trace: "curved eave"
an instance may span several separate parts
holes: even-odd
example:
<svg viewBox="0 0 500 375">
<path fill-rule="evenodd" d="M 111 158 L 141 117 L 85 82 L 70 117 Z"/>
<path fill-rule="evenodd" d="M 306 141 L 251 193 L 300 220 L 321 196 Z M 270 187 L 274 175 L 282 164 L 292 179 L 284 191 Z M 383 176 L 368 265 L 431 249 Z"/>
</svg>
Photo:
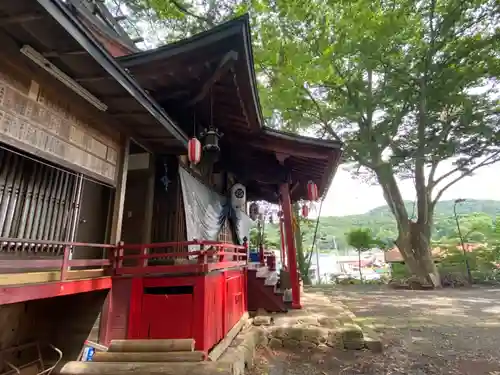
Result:
<svg viewBox="0 0 500 375">
<path fill-rule="evenodd" d="M 292 202 L 307 199 L 307 181 L 314 181 L 317 185 L 321 196 L 325 195 L 341 161 L 342 151 L 342 143 L 337 141 L 316 139 L 269 129 L 265 129 L 259 133 L 251 135 L 242 140 L 234 139 L 224 141 L 222 158 L 226 164 L 244 183 L 248 184 L 247 189 L 253 199 L 277 202 L 278 198 L 277 192 L 280 184 L 287 181 L 292 185 Z"/>
<path fill-rule="evenodd" d="M 257 88 L 257 83 L 253 60 L 253 56 L 249 18 L 247 14 L 232 20 L 219 25 L 209 30 L 179 41 L 154 49 L 120 57 L 117 59 L 121 65 L 132 73 L 141 84 L 151 91 L 153 96 L 163 90 L 167 91 L 172 89 L 166 82 L 164 87 L 158 87 L 158 82 L 155 83 L 155 87 L 148 87 L 148 82 L 166 72 L 183 74 L 187 72 L 195 64 L 206 64 L 209 59 L 217 54 L 222 55 L 236 51 L 238 56 L 234 72 L 229 72 L 219 79 L 220 82 L 230 80 L 229 75 L 234 73 L 239 84 L 234 95 L 240 95 L 248 110 L 247 127 L 257 132 L 263 125 L 263 118 Z M 156 97 L 160 101 L 160 94 Z"/>
</svg>

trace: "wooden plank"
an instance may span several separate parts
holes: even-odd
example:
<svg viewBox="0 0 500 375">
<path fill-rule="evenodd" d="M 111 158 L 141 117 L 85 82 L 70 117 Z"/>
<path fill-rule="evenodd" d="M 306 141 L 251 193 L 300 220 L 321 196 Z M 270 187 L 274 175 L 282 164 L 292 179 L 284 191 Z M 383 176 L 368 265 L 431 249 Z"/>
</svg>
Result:
<svg viewBox="0 0 500 375">
<path fill-rule="evenodd" d="M 93 362 L 145 362 L 197 362 L 203 361 L 205 357 L 204 353 L 200 351 L 176 351 L 174 352 L 95 352 L 95 353 L 92 359 Z"/>
<path fill-rule="evenodd" d="M 116 190 L 114 196 L 114 200 L 111 224 L 111 235 L 110 242 L 117 245 L 121 238 L 121 233 L 123 217 L 123 211 L 125 198 L 126 186 L 128 169 L 129 153 L 130 139 L 125 135 L 121 143 L 121 150 L 118 171 L 118 173 L 115 179 L 117 182 Z"/>
<path fill-rule="evenodd" d="M 245 312 L 238 322 L 236 323 L 226 335 L 223 340 L 222 340 L 209 352 L 208 359 L 212 361 L 216 361 L 226 350 L 234 339 L 245 325 L 249 318 L 248 312 Z"/>
<path fill-rule="evenodd" d="M 108 352 L 167 352 L 186 351 L 190 352 L 194 350 L 195 343 L 194 339 L 164 339 L 162 340 L 146 339 L 144 340 L 112 340 L 110 346 L 109 344 Z"/>
<path fill-rule="evenodd" d="M 196 363 L 136 363 L 131 362 L 127 363 L 108 363 L 71 361 L 65 364 L 58 373 L 61 375 L 73 375 L 77 374 L 82 375 L 121 375 L 132 374 L 137 375 L 141 374 L 148 375 L 208 375 L 214 374 L 219 375 L 233 375 L 233 363 L 207 362 L 207 361 Z"/>
<path fill-rule="evenodd" d="M 109 259 L 75 259 L 69 261 L 69 266 L 72 267 L 88 267 L 103 266 L 107 266 L 111 265 L 111 263 Z"/>
<path fill-rule="evenodd" d="M 28 269 L 39 269 L 56 268 L 60 268 L 62 264 L 62 259 L 34 259 L 32 260 L 0 260 L 0 270 L 7 269 L 7 270 Z"/>
<path fill-rule="evenodd" d="M 152 239 L 151 237 L 152 235 L 153 215 L 154 207 L 155 185 L 156 169 L 154 155 L 150 155 L 149 160 L 148 179 L 147 192 L 147 196 L 143 198 L 145 203 L 144 218 L 143 232 L 142 239 L 142 243 L 151 243 Z"/>
<path fill-rule="evenodd" d="M 84 345 L 94 348 L 96 351 L 105 352 L 109 349 L 107 347 L 103 345 L 90 340 L 86 340 Z"/>
<path fill-rule="evenodd" d="M 20 273 L 0 274 L 0 286 L 16 286 L 24 284 L 31 284 L 52 282 L 60 280 L 60 271 L 47 271 L 45 272 L 30 272 Z M 68 271 L 67 280 L 73 280 L 93 278 L 101 277 L 105 275 L 105 269 L 93 269 L 91 270 L 74 270 Z"/>
</svg>

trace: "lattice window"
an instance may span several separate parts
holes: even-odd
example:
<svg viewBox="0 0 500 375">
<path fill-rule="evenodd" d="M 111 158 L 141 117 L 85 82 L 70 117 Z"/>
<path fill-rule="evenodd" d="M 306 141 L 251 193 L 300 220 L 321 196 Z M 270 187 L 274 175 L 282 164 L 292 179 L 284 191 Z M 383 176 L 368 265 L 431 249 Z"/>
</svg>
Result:
<svg viewBox="0 0 500 375">
<path fill-rule="evenodd" d="M 231 223 L 226 219 L 219 233 L 218 237 L 218 241 L 226 243 L 234 243 L 233 238 Z"/>
</svg>

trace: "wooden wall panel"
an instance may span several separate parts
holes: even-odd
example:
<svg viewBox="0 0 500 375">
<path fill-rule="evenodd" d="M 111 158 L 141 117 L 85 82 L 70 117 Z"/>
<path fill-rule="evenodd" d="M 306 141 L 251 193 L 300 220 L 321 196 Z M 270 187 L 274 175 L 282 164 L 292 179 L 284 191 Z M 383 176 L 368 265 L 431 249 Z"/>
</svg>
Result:
<svg viewBox="0 0 500 375">
<path fill-rule="evenodd" d="M 50 87 L 41 87 L 32 75 L 14 70 L 0 63 L 0 140 L 13 146 L 76 170 L 114 185 L 117 177 L 117 156 L 120 148 L 118 132 L 111 132 L 108 125 L 107 134 L 98 129 L 89 120 L 85 119 L 75 110 L 76 104 L 65 102 L 65 92 L 54 93 Z M 104 124 L 99 128 L 105 128 Z"/>
</svg>

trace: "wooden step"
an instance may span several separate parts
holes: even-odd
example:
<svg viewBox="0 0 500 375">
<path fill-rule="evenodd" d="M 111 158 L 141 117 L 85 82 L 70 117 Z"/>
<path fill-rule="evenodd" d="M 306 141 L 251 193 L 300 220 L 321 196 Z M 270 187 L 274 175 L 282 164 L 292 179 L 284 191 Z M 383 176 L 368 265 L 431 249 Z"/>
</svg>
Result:
<svg viewBox="0 0 500 375">
<path fill-rule="evenodd" d="M 200 351 L 174 351 L 170 352 L 96 352 L 92 358 L 92 362 L 199 362 L 205 360 L 205 354 Z"/>
<path fill-rule="evenodd" d="M 256 272 L 248 272 L 248 308 L 251 312 L 260 308 L 264 309 L 269 312 L 286 312 L 289 310 L 283 301 L 283 297 L 276 285 L 266 285 L 265 279 L 257 277 Z"/>
<path fill-rule="evenodd" d="M 233 368 L 234 366 L 232 362 L 206 361 L 194 363 L 148 363 L 128 362 L 124 363 L 98 362 L 88 362 L 72 361 L 66 363 L 59 372 L 60 375 L 125 375 L 129 374 L 140 375 L 233 375 Z"/>
<path fill-rule="evenodd" d="M 155 352 L 190 352 L 194 351 L 195 341 L 194 339 L 166 339 L 162 340 L 146 339 L 141 340 L 112 340 L 108 348 L 108 352 L 134 353 Z"/>
</svg>

